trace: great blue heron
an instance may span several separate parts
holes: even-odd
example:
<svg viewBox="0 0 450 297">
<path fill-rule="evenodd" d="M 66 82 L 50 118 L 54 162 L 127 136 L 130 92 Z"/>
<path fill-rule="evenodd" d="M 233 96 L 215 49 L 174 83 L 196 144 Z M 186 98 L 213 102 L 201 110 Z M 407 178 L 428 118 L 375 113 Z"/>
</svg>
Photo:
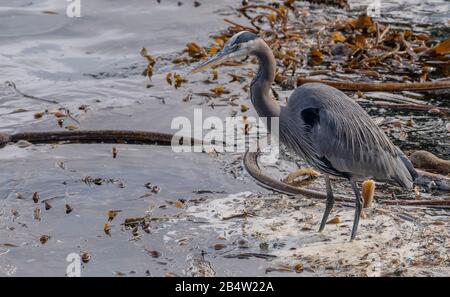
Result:
<svg viewBox="0 0 450 297">
<path fill-rule="evenodd" d="M 253 55 L 259 60 L 259 69 L 250 86 L 250 94 L 251 100 L 259 116 L 268 118 L 273 117 L 279 117 L 279 135 L 280 141 L 310 164 L 324 174 L 327 194 L 326 207 L 319 228 L 319 232 L 323 230 L 334 203 L 334 199 L 329 175 L 348 178 L 356 197 L 356 207 L 351 236 L 351 241 L 356 237 L 363 202 L 356 181 L 370 177 L 380 180 L 396 182 L 405 188 L 412 189 L 413 181 L 417 174 L 412 165 L 403 153 L 393 144 L 379 127 L 373 123 L 369 115 L 353 100 L 337 89 L 323 84 L 315 83 L 305 84 L 295 89 L 289 98 L 287 106 L 281 106 L 271 98 L 270 90 L 275 77 L 276 61 L 271 50 L 264 40 L 251 32 L 244 31 L 236 34 L 229 40 L 220 52 L 194 69 L 194 73 L 212 66 L 217 65 L 230 58 Z"/>
</svg>

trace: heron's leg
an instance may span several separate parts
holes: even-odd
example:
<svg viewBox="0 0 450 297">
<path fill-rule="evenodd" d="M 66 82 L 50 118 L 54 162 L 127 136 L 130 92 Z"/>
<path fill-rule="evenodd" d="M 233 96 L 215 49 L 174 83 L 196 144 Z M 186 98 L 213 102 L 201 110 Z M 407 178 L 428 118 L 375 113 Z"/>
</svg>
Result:
<svg viewBox="0 0 450 297">
<path fill-rule="evenodd" d="M 351 236 L 351 241 L 356 237 L 357 229 L 358 229 L 359 221 L 362 209 L 363 201 L 360 192 L 356 183 L 353 179 L 349 178 L 351 179 L 349 180 L 355 194 L 356 199 L 356 203 L 355 205 L 356 207 L 355 212 L 354 219 Z"/>
<path fill-rule="evenodd" d="M 331 183 L 328 174 L 325 174 L 325 180 L 327 196 L 326 201 L 326 206 L 325 211 L 323 215 L 319 229 L 320 233 L 324 228 L 327 221 L 329 215 L 333 207 L 334 203 L 334 198 L 331 186 Z"/>
</svg>

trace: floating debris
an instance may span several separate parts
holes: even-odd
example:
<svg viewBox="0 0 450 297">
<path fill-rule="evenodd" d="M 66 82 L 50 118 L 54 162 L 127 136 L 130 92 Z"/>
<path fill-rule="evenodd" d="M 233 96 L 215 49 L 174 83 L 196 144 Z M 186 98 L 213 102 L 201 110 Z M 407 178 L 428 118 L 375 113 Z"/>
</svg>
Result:
<svg viewBox="0 0 450 297">
<path fill-rule="evenodd" d="M 103 229 L 105 234 L 109 235 L 107 236 L 111 236 L 110 230 L 111 232 L 111 228 L 109 224 L 110 223 L 105 223 Z"/>
<path fill-rule="evenodd" d="M 231 81 L 230 79 L 229 83 L 236 82 L 242 83 L 246 80 L 245 79 L 243 76 L 235 74 L 229 73 L 227 74 L 231 77 Z"/>
<path fill-rule="evenodd" d="M 44 113 L 45 112 L 36 112 L 34 115 L 34 117 L 35 119 L 39 119 L 43 117 Z"/>
<path fill-rule="evenodd" d="M 19 213 L 16 209 L 12 209 L 11 211 L 12 217 L 13 215 L 13 220 L 15 220 L 18 216 L 19 218 Z"/>
<path fill-rule="evenodd" d="M 149 222 L 144 222 L 142 228 L 142 229 L 144 232 L 149 234 L 150 233 L 151 233 L 150 227 L 151 227 Z"/>
<path fill-rule="evenodd" d="M 190 42 L 186 44 L 186 49 L 185 47 L 184 52 L 187 52 L 194 60 L 189 61 L 191 62 L 198 61 L 198 60 L 207 58 L 208 56 L 205 49 L 197 44 L 193 42 Z"/>
<path fill-rule="evenodd" d="M 166 80 L 169 85 L 173 85 L 177 90 L 182 84 L 187 82 L 187 78 L 186 80 L 182 75 L 175 73 L 167 73 L 166 76 Z"/>
<path fill-rule="evenodd" d="M 82 262 L 86 264 L 87 263 L 91 260 L 91 254 L 89 252 L 85 251 L 86 252 L 81 252 L 81 255 L 80 255 Z"/>
<path fill-rule="evenodd" d="M 210 90 L 212 92 L 212 96 L 215 97 L 219 97 L 223 94 L 229 94 L 230 92 L 222 85 L 215 87 Z"/>
<path fill-rule="evenodd" d="M 26 94 L 19 90 L 16 85 L 13 81 L 6 81 L 5 84 L 9 87 L 10 87 L 18 94 L 24 97 L 25 98 L 31 99 L 48 103 L 55 104 L 59 104 L 59 102 L 57 101 L 44 98 L 40 98 L 32 95 Z"/>
<path fill-rule="evenodd" d="M 241 104 L 240 108 L 242 113 L 244 113 L 248 111 L 249 109 L 249 107 L 247 105 L 243 104 Z"/>
<path fill-rule="evenodd" d="M 68 125 L 64 128 L 70 131 L 76 130 L 79 128 L 77 126 L 73 125 Z"/>
<path fill-rule="evenodd" d="M 153 258 L 159 258 L 161 255 L 161 253 L 155 250 L 151 250 L 146 248 L 144 250 Z"/>
<path fill-rule="evenodd" d="M 174 79 L 174 83 L 175 81 L 174 86 L 176 88 L 178 88 L 184 83 L 188 81 L 182 76 L 180 74 L 174 73 L 173 77 Z"/>
<path fill-rule="evenodd" d="M 65 204 L 65 210 L 66 214 L 70 214 L 73 210 L 73 209 L 69 204 Z"/>
<path fill-rule="evenodd" d="M 34 203 L 38 203 L 40 199 L 39 194 L 36 192 L 34 192 L 32 198 L 32 199 Z"/>
<path fill-rule="evenodd" d="M 150 182 L 149 182 L 145 184 L 145 187 L 151 190 L 150 191 L 150 192 L 155 194 L 159 193 L 161 189 L 156 185 L 154 185 Z"/>
<path fill-rule="evenodd" d="M 270 267 L 266 268 L 265 272 L 267 273 L 274 272 L 292 272 L 293 270 L 293 269 L 290 265 L 286 264 L 280 264 L 276 267 Z"/>
<path fill-rule="evenodd" d="M 250 253 L 242 253 L 234 254 L 230 254 L 223 256 L 226 258 L 233 258 L 244 259 L 248 259 L 252 257 L 264 259 L 272 259 L 278 257 L 275 255 L 260 253 L 254 253 L 248 252 Z"/>
<path fill-rule="evenodd" d="M 153 68 L 156 62 L 156 60 L 153 56 L 149 55 L 147 50 L 144 46 L 140 51 L 140 55 L 146 59 L 148 63 L 146 70 L 143 73 L 143 75 L 148 77 L 148 78 L 150 81 L 153 74 Z"/>
<path fill-rule="evenodd" d="M 172 73 L 167 73 L 166 76 L 166 80 L 169 85 L 172 85 L 173 84 L 172 77 Z"/>
<path fill-rule="evenodd" d="M 138 226 L 137 226 L 132 229 L 132 233 L 133 237 L 139 237 L 139 235 Z"/>
<path fill-rule="evenodd" d="M 238 243 L 238 247 L 241 248 L 249 248 L 249 244 L 248 240 L 247 240 L 243 238 L 242 238 L 240 239 L 239 239 L 237 243 Z"/>
<path fill-rule="evenodd" d="M 58 15 L 59 13 L 54 11 L 44 10 L 45 11 L 41 11 L 41 13 L 51 15 Z"/>
<path fill-rule="evenodd" d="M 121 210 L 111 210 L 109 211 L 108 212 L 108 222 L 112 222 L 114 219 L 118 214 L 119 212 L 120 214 Z"/>
<path fill-rule="evenodd" d="M 48 235 L 43 235 L 41 236 L 40 236 L 39 240 L 41 244 L 46 244 L 51 237 Z"/>
<path fill-rule="evenodd" d="M 192 100 L 192 93 L 188 93 L 182 100 L 184 102 L 188 102 Z"/>
<path fill-rule="evenodd" d="M 218 244 L 215 244 L 211 247 L 215 250 L 221 250 L 227 247 L 225 246 L 227 245 L 220 243 L 216 243 Z"/>
<path fill-rule="evenodd" d="M 59 110 L 57 111 L 51 112 L 51 114 L 52 114 L 57 118 L 63 118 L 67 117 L 67 114 L 66 113 Z"/>
<path fill-rule="evenodd" d="M 122 181 L 115 179 L 109 178 L 111 179 L 106 179 L 98 177 L 86 176 L 80 180 L 90 186 L 91 185 L 93 184 L 99 186 L 105 184 L 114 184 L 118 186 L 119 188 L 123 188 L 126 186 Z"/>
<path fill-rule="evenodd" d="M 35 208 L 33 212 L 33 216 L 35 220 L 41 221 L 41 212 L 40 208 L 36 207 L 38 208 Z"/>
<path fill-rule="evenodd" d="M 213 75 L 212 80 L 218 80 L 218 73 L 217 69 L 213 69 L 212 72 Z"/>
<path fill-rule="evenodd" d="M 174 204 L 176 208 L 184 208 L 185 204 L 184 202 L 180 200 L 176 200 Z"/>
<path fill-rule="evenodd" d="M 340 216 L 335 216 L 335 217 L 326 222 L 326 224 L 340 224 L 342 222 Z"/>
<path fill-rule="evenodd" d="M 8 243 L 2 243 L 1 242 L 0 247 L 11 248 L 13 248 L 20 247 L 14 244 Z"/>
<path fill-rule="evenodd" d="M 312 181 L 321 175 L 319 172 L 311 168 L 301 168 L 301 169 L 291 173 L 285 178 L 284 177 L 283 182 L 296 186 L 306 185 L 307 183 L 305 182 L 310 181 Z M 297 183 L 295 182 L 298 177 L 305 177 L 307 178 Z"/>
<path fill-rule="evenodd" d="M 52 207 L 48 201 L 46 201 L 44 202 L 45 210 L 50 210 Z"/>
<path fill-rule="evenodd" d="M 304 271 L 304 267 L 303 263 L 298 263 L 294 266 L 294 270 L 296 273 L 300 273 Z"/>
<path fill-rule="evenodd" d="M 89 109 L 89 105 L 83 104 L 79 106 L 78 109 L 82 111 L 87 112 Z"/>
<path fill-rule="evenodd" d="M 64 162 L 59 160 L 59 161 L 56 162 L 56 166 L 63 170 L 67 169 L 66 168 L 65 164 Z"/>
</svg>

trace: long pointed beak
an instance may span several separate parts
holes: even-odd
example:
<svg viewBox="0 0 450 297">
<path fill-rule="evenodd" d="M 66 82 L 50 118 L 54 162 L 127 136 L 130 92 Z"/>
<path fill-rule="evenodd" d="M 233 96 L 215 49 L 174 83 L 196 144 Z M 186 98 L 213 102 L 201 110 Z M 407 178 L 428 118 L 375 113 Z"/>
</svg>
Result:
<svg viewBox="0 0 450 297">
<path fill-rule="evenodd" d="M 197 73 L 201 71 L 214 66 L 220 64 L 232 56 L 231 54 L 235 51 L 224 49 L 208 60 L 202 63 L 193 69 L 190 73 Z"/>
</svg>

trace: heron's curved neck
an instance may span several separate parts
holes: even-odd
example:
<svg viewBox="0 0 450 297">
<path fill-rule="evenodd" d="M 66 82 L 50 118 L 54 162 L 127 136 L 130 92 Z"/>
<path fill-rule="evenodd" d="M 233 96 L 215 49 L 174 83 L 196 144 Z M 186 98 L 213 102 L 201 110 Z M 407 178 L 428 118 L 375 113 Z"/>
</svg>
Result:
<svg viewBox="0 0 450 297">
<path fill-rule="evenodd" d="M 258 49 L 254 54 L 258 58 L 259 64 L 259 69 L 250 86 L 250 94 L 251 100 L 257 112 L 260 117 L 279 117 L 280 113 L 280 106 L 272 97 L 270 93 L 272 84 L 275 78 L 276 62 L 272 52 L 268 45 L 261 39 Z"/>
</svg>

